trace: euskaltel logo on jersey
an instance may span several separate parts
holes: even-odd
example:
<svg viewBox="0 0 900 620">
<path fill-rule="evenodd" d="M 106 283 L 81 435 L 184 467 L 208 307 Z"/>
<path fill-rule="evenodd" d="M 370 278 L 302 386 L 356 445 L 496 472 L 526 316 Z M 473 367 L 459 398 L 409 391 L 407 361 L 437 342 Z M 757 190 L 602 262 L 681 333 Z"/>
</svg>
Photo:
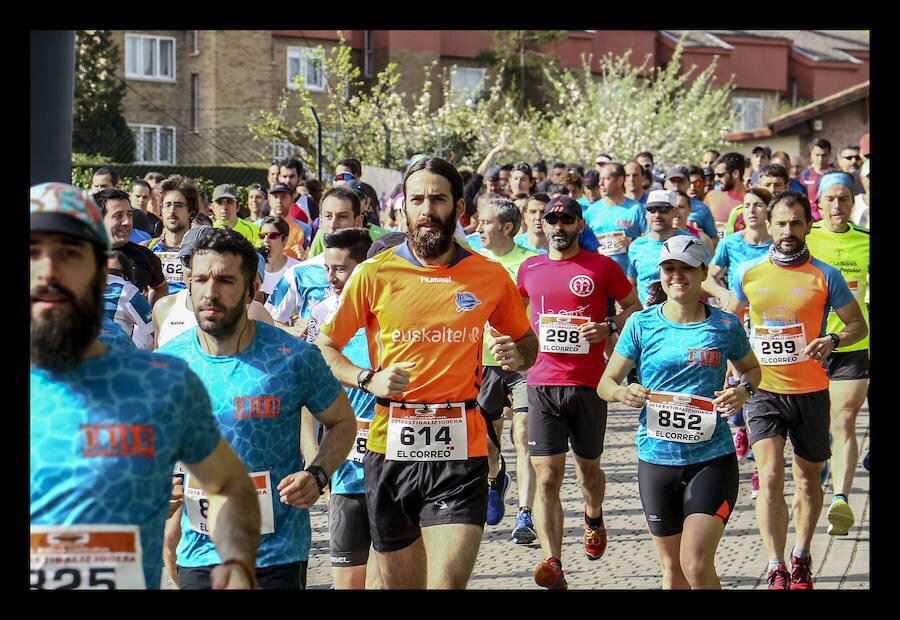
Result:
<svg viewBox="0 0 900 620">
<path fill-rule="evenodd" d="M 467 339 L 472 343 L 482 343 L 482 327 L 462 328 L 453 328 L 445 326 L 438 328 L 396 329 L 391 334 L 392 342 L 397 343 L 422 342 L 431 343 L 464 343 Z"/>
</svg>

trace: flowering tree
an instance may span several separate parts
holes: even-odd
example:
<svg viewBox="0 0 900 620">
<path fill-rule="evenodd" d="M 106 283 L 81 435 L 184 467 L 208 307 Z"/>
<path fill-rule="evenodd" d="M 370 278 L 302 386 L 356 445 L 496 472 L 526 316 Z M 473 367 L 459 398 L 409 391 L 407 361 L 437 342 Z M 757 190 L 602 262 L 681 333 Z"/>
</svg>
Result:
<svg viewBox="0 0 900 620">
<path fill-rule="evenodd" d="M 316 115 L 322 126 L 322 156 L 326 170 L 339 158 L 353 156 L 365 163 L 403 170 L 410 155 L 422 152 L 440 156 L 458 165 L 477 166 L 491 147 L 503 138 L 507 144 L 504 161 L 545 159 L 589 163 L 600 152 L 610 153 L 623 163 L 642 150 L 650 150 L 659 164 L 696 162 L 705 148 L 724 148 L 723 136 L 733 123 L 729 99 L 732 82 L 723 87 L 714 84 L 716 61 L 699 73 L 694 66 L 682 73 L 680 66 L 682 47 L 678 45 L 671 61 L 663 67 L 649 67 L 650 56 L 640 65 L 631 65 L 629 52 L 617 58 L 610 54 L 600 60 L 599 73 L 590 71 L 592 57 L 583 58 L 580 72 L 562 68 L 550 59 L 544 69 L 546 82 L 553 86 L 554 104 L 543 110 L 523 105 L 519 94 L 503 87 L 502 65 L 478 98 L 461 101 L 450 92 L 450 82 L 438 76 L 443 92 L 443 104 L 434 106 L 436 62 L 427 67 L 421 91 L 414 97 L 395 91 L 400 77 L 395 64 L 389 64 L 365 90 L 347 42 L 340 35 L 338 44 L 323 56 L 328 104 L 313 115 L 309 92 L 302 88 L 287 92 L 274 111 L 260 111 L 260 122 L 250 128 L 257 138 L 287 140 L 298 146 L 308 166 L 313 167 L 319 155 L 316 144 Z M 297 109 L 299 118 L 294 124 L 286 121 L 288 109 Z"/>
</svg>

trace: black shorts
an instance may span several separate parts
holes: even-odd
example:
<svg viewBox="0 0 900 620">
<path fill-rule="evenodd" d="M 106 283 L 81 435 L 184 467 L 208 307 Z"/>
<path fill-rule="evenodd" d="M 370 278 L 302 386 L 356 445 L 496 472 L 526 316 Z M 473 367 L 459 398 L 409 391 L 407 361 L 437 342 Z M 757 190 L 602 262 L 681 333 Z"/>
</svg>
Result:
<svg viewBox="0 0 900 620">
<path fill-rule="evenodd" d="M 682 532 L 685 518 L 691 514 L 705 514 L 713 516 L 726 524 L 734 508 L 738 492 L 738 465 L 735 452 L 711 460 L 696 464 L 681 466 L 651 464 L 639 459 L 638 472 L 639 492 L 646 523 L 652 535 L 658 537 L 671 536 Z"/>
<path fill-rule="evenodd" d="M 831 381 L 856 380 L 865 379 L 869 379 L 869 354 L 868 350 L 857 350 L 859 351 L 841 352 L 832 352 L 823 364 Z"/>
<path fill-rule="evenodd" d="M 331 567 L 336 568 L 343 568 L 363 565 L 367 563 L 371 541 L 365 495 L 361 494 L 331 494 L 330 498 L 328 518 Z"/>
<path fill-rule="evenodd" d="M 504 370 L 498 366 L 483 366 L 482 380 L 477 399 L 478 405 L 488 420 L 495 421 L 502 417 L 504 407 L 511 406 L 515 409 L 527 411 L 527 398 L 524 394 L 524 388 L 526 380 L 526 374 L 522 372 Z"/>
<path fill-rule="evenodd" d="M 380 552 L 389 552 L 405 548 L 421 536 L 421 527 L 446 524 L 475 524 L 483 527 L 487 517 L 488 466 L 487 457 L 472 457 L 462 461 L 445 461 L 411 462 L 387 460 L 384 454 L 367 451 L 363 458 L 365 492 L 370 518 L 369 525 L 374 549 Z"/>
<path fill-rule="evenodd" d="M 749 441 L 751 446 L 759 440 L 778 435 L 790 438 L 794 453 L 806 460 L 813 462 L 822 462 L 830 458 L 830 398 L 828 389 L 804 394 L 778 394 L 759 389 L 754 396 L 744 404 L 744 417 L 747 427 Z"/>
<path fill-rule="evenodd" d="M 256 575 L 259 589 L 266 590 L 305 590 L 306 586 L 308 561 L 256 568 Z M 210 575 L 215 565 L 197 567 L 187 567 L 177 566 L 177 572 L 179 579 L 179 590 L 207 590 L 211 589 Z"/>
<path fill-rule="evenodd" d="M 528 453 L 533 456 L 548 456 L 567 452 L 570 444 L 575 455 L 585 459 L 596 459 L 602 455 L 607 422 L 607 402 L 599 397 L 595 389 L 584 386 L 528 386 Z"/>
</svg>

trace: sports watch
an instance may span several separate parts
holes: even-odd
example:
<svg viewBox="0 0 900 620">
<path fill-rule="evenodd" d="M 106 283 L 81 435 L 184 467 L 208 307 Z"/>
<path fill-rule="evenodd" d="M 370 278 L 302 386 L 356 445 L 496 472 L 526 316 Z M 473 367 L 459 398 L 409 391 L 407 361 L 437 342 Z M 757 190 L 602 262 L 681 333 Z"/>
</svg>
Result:
<svg viewBox="0 0 900 620">
<path fill-rule="evenodd" d="M 356 378 L 359 389 L 368 392 L 369 390 L 365 386 L 371 379 L 375 373 L 375 371 L 371 369 L 362 369 L 358 374 Z"/>
<path fill-rule="evenodd" d="M 304 470 L 311 474 L 315 480 L 321 496 L 324 492 L 325 487 L 328 486 L 329 480 L 325 472 L 321 467 L 315 465 L 311 465 Z"/>
<path fill-rule="evenodd" d="M 839 346 L 840 338 L 836 334 L 832 333 L 828 333 L 827 336 L 828 337 L 832 340 L 834 348 L 836 348 Z"/>
<path fill-rule="evenodd" d="M 605 319 L 606 324 L 610 327 L 610 333 L 613 334 L 617 333 L 618 329 L 618 325 L 613 317 L 609 317 Z"/>
<path fill-rule="evenodd" d="M 756 392 L 756 388 L 748 381 L 743 381 L 738 384 L 739 387 L 744 387 L 747 392 L 749 393 L 748 400 L 754 396 Z"/>
</svg>

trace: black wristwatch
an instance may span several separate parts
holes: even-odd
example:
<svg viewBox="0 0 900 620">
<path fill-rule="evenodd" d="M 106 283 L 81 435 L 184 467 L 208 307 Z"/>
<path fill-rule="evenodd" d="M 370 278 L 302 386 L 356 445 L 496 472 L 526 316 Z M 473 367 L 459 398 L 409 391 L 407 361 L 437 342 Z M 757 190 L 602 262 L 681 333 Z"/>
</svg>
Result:
<svg viewBox="0 0 900 620">
<path fill-rule="evenodd" d="M 737 385 L 744 387 L 747 392 L 749 393 L 748 400 L 754 396 L 756 392 L 756 388 L 748 381 L 742 381 Z"/>
<path fill-rule="evenodd" d="M 371 369 L 362 369 L 358 374 L 356 379 L 359 389 L 368 392 L 368 390 L 365 386 L 371 379 L 375 373 L 375 371 Z"/>
<path fill-rule="evenodd" d="M 828 333 L 827 336 L 832 340 L 834 348 L 836 349 L 839 345 L 840 339 L 836 334 L 832 333 Z"/>
<path fill-rule="evenodd" d="M 617 333 L 618 329 L 618 325 L 613 317 L 608 317 L 604 320 L 610 329 L 610 333 L 613 334 Z"/>
<path fill-rule="evenodd" d="M 324 489 L 329 485 L 329 479 L 325 472 L 321 467 L 315 465 L 311 465 L 304 470 L 311 474 L 314 478 L 319 489 L 320 495 L 324 493 Z"/>
</svg>

